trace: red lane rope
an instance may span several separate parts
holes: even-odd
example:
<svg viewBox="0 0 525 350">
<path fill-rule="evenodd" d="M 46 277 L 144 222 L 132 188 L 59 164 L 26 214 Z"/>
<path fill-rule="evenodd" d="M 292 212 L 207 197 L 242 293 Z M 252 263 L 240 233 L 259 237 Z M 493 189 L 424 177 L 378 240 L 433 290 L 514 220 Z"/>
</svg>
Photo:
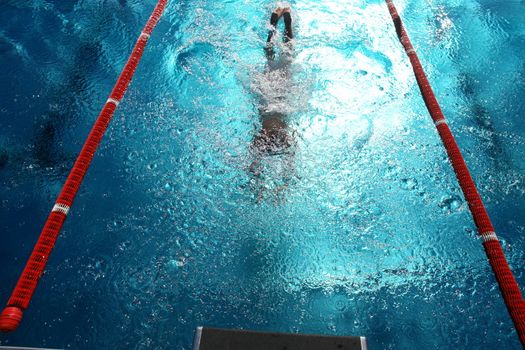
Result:
<svg viewBox="0 0 525 350">
<path fill-rule="evenodd" d="M 505 303 L 513 321 L 521 342 L 525 347 L 525 304 L 519 287 L 510 269 L 490 219 L 457 144 L 453 135 L 450 130 L 425 73 L 400 17 L 394 5 L 392 0 L 386 0 L 398 37 L 404 48 L 410 60 L 420 89 L 427 108 L 434 122 L 440 137 L 445 147 L 461 188 L 468 203 L 488 258 L 493 270 Z"/>
<path fill-rule="evenodd" d="M 123 97 L 141 58 L 150 35 L 160 19 L 169 0 L 159 0 L 137 41 L 130 56 L 117 81 L 109 97 L 97 119 L 70 173 L 47 220 L 31 255 L 4 310 L 0 316 L 0 331 L 7 332 L 16 330 L 21 320 L 24 311 L 28 306 L 40 278 L 43 273 L 50 254 L 78 190 L 111 119 L 119 103 Z"/>
</svg>

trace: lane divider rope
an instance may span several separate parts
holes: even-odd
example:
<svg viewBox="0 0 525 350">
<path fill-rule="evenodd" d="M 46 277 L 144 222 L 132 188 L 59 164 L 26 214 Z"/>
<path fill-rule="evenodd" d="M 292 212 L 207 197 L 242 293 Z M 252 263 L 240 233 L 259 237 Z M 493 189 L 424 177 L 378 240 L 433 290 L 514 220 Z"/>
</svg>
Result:
<svg viewBox="0 0 525 350">
<path fill-rule="evenodd" d="M 107 102 L 105 103 L 112 103 L 116 106 L 114 107 L 118 107 L 118 106 L 120 102 L 120 101 L 117 100 L 112 98 L 108 98 Z"/>
<path fill-rule="evenodd" d="M 53 212 L 58 212 L 62 213 L 67 216 L 68 213 L 70 208 L 68 205 L 60 203 L 56 203 L 53 208 L 52 211 Z"/>
<path fill-rule="evenodd" d="M 434 122 L 434 123 L 436 127 L 440 125 L 445 124 L 447 123 L 445 119 L 440 119 Z"/>
<path fill-rule="evenodd" d="M 426 106 L 436 126 L 437 130 L 446 150 L 463 193 L 467 201 L 490 264 L 492 268 L 508 311 L 512 319 L 522 345 L 525 347 L 525 304 L 519 287 L 511 271 L 500 244 L 491 221 L 454 137 L 445 120 L 444 116 L 417 55 L 395 6 L 392 0 L 386 0 L 390 14 L 394 23 L 397 35 L 409 58 L 419 87 Z"/>
<path fill-rule="evenodd" d="M 20 323 L 24 312 L 30 302 L 39 280 L 43 273 L 47 262 L 63 224 L 79 188 L 112 117 L 118 105 L 125 93 L 141 58 L 150 35 L 160 19 L 169 0 L 159 0 L 138 39 L 108 99 L 98 117 L 74 165 L 42 230 L 38 240 L 28 261 L 5 308 L 0 316 L 0 332 L 10 332 L 16 330 Z"/>
</svg>

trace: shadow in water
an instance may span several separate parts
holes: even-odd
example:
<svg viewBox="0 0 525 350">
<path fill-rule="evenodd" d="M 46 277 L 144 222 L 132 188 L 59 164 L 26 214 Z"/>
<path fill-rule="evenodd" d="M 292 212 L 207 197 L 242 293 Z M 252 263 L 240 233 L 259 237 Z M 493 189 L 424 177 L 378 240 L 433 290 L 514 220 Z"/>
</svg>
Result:
<svg viewBox="0 0 525 350">
<path fill-rule="evenodd" d="M 78 112 L 74 102 L 78 96 L 83 94 L 88 88 L 88 82 L 89 76 L 97 67 L 104 52 L 101 44 L 95 40 L 96 36 L 91 40 L 81 42 L 73 56 L 72 64 L 67 75 L 67 80 L 62 84 L 58 84 L 51 92 L 49 99 L 52 103 L 59 105 L 60 111 L 52 110 L 47 111 L 37 127 L 36 134 L 33 139 L 32 152 L 36 162 L 41 166 L 46 167 L 53 167 L 61 164 L 67 159 L 71 159 L 73 156 L 67 156 L 62 153 L 58 146 L 64 128 L 67 127 L 68 123 Z"/>
<path fill-rule="evenodd" d="M 489 158 L 493 161 L 495 167 L 500 168 L 507 168 L 511 167 L 511 161 L 507 154 L 494 126 L 491 115 L 487 109 L 486 109 L 478 96 L 475 77 L 468 73 L 461 73 L 458 78 L 460 89 L 464 95 L 468 103 L 469 110 L 472 116 L 472 120 L 475 124 L 476 129 L 480 130 L 485 140 L 487 140 L 484 146 L 488 153 Z"/>
<path fill-rule="evenodd" d="M 45 121 L 40 127 L 36 136 L 32 147 L 34 156 L 39 165 L 45 167 L 51 167 L 56 165 L 57 161 L 56 152 L 54 147 L 57 137 L 57 131 L 56 120 L 62 119 L 60 115 L 55 118 L 51 117 Z"/>
<path fill-rule="evenodd" d="M 2 150 L 0 150 L 0 170 L 6 167 L 9 160 L 9 157 L 6 151 Z"/>
</svg>

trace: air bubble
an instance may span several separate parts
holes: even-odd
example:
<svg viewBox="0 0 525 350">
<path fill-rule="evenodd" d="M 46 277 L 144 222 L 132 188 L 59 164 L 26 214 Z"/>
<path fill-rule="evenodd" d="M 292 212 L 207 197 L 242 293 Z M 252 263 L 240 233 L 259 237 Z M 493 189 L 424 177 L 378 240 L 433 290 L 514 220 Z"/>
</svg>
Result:
<svg viewBox="0 0 525 350">
<path fill-rule="evenodd" d="M 129 153 L 127 157 L 128 160 L 132 161 L 138 158 L 138 152 L 134 151 L 133 151 Z"/>
<path fill-rule="evenodd" d="M 168 261 L 167 268 L 169 271 L 173 271 L 177 270 L 182 267 L 186 265 L 187 261 L 187 258 L 183 257 L 177 257 L 176 259 L 172 259 Z"/>
<path fill-rule="evenodd" d="M 452 197 L 447 197 L 443 199 L 442 200 L 439 204 L 439 206 L 442 210 L 452 212 L 452 211 L 456 211 L 460 209 L 462 205 L 462 201 L 461 200 L 458 196 L 450 196 Z"/>
<path fill-rule="evenodd" d="M 402 179 L 401 184 L 401 188 L 405 189 L 406 190 L 412 190 L 416 188 L 418 183 L 417 184 L 417 180 L 408 178 L 404 179 Z"/>
</svg>

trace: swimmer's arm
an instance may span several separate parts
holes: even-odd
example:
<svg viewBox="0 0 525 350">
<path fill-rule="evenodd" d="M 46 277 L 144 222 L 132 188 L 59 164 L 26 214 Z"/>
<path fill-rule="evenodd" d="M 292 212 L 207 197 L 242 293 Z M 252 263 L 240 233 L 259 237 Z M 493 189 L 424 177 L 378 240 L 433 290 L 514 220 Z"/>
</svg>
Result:
<svg viewBox="0 0 525 350">
<path fill-rule="evenodd" d="M 289 8 L 283 13 L 283 17 L 285 25 L 285 42 L 287 42 L 293 39 L 292 22 L 291 13 L 290 15 L 290 10 Z"/>
<path fill-rule="evenodd" d="M 266 45 L 264 49 L 268 60 L 273 60 L 275 56 L 275 54 L 273 46 L 272 39 L 276 32 L 276 26 L 279 19 L 279 14 L 275 12 L 272 12 L 270 20 L 270 28 L 266 42 Z"/>
<path fill-rule="evenodd" d="M 276 28 L 279 17 L 280 17 L 278 13 L 274 12 L 272 12 L 270 20 L 270 28 L 266 42 L 267 42 L 267 45 L 272 42 L 271 41 L 273 37 L 276 32 Z"/>
</svg>

